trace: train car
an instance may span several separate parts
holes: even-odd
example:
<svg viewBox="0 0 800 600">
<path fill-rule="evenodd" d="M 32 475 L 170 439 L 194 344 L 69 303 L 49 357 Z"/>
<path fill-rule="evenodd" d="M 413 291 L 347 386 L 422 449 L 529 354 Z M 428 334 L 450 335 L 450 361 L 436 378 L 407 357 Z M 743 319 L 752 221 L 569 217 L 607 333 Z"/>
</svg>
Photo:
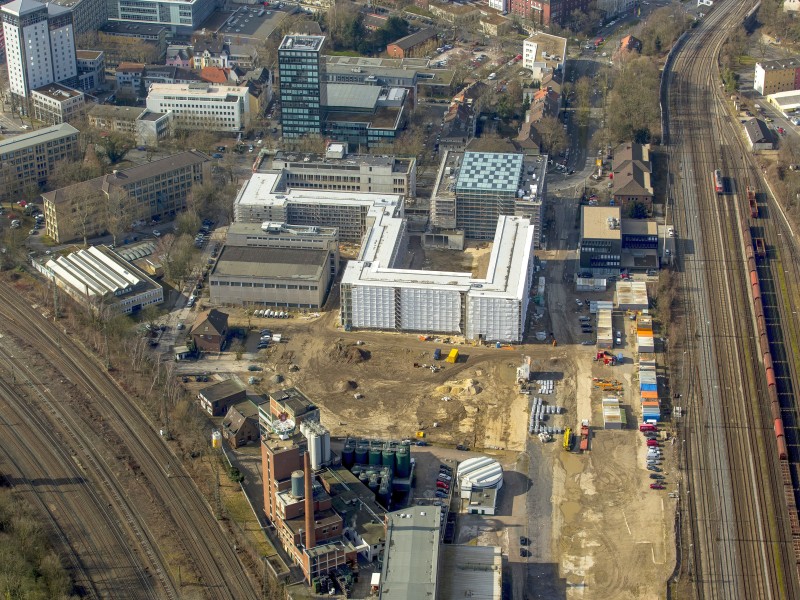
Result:
<svg viewBox="0 0 800 600">
<path fill-rule="evenodd" d="M 758 204 L 757 203 L 755 189 L 751 186 L 747 186 L 747 196 L 750 213 L 751 218 L 758 218 L 759 214 Z"/>
<path fill-rule="evenodd" d="M 714 170 L 712 177 L 714 186 L 716 194 L 720 194 L 724 193 L 723 177 L 720 170 Z"/>
<path fill-rule="evenodd" d="M 760 258 L 766 258 L 767 253 L 766 252 L 766 247 L 765 242 L 763 238 L 754 238 L 753 240 L 755 247 L 755 255 Z"/>
</svg>

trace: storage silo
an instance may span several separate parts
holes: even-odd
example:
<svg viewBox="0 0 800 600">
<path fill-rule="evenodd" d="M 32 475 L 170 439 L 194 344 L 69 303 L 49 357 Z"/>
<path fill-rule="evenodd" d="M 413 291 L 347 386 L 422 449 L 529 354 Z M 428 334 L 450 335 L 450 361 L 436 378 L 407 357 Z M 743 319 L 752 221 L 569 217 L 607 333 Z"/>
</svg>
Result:
<svg viewBox="0 0 800 600">
<path fill-rule="evenodd" d="M 384 446 L 382 452 L 382 465 L 394 469 L 395 465 L 395 454 L 396 452 L 394 443 L 388 441 Z"/>
<path fill-rule="evenodd" d="M 395 472 L 397 477 L 402 478 L 408 477 L 410 473 L 410 449 L 408 445 L 400 445 L 396 451 L 396 465 Z"/>
<path fill-rule="evenodd" d="M 381 442 L 375 441 L 370 442 L 369 457 L 369 465 L 382 465 L 382 446 Z"/>
<path fill-rule="evenodd" d="M 355 463 L 364 465 L 369 463 L 368 457 L 369 453 L 369 444 L 367 440 L 360 440 L 356 442 L 355 451 Z"/>
<path fill-rule="evenodd" d="M 367 471 L 362 471 L 359 475 L 358 477 L 361 482 L 366 484 L 369 478 L 369 473 L 368 475 Z"/>
<path fill-rule="evenodd" d="M 382 506 L 388 510 L 391 500 L 391 486 L 388 479 L 382 478 L 379 485 L 378 492 L 377 500 Z"/>
<path fill-rule="evenodd" d="M 302 499 L 304 496 L 304 472 L 301 470 L 294 470 L 291 475 L 291 494 L 293 498 L 298 499 Z"/>
<path fill-rule="evenodd" d="M 369 477 L 368 486 L 373 492 L 377 492 L 379 485 L 379 478 L 377 473 L 372 473 Z"/>
<path fill-rule="evenodd" d="M 345 442 L 342 453 L 342 465 L 346 468 L 351 469 L 355 463 L 355 443 L 352 439 L 348 438 Z"/>
<path fill-rule="evenodd" d="M 321 425 L 318 426 L 323 430 L 321 439 L 322 447 L 322 458 L 323 464 L 328 465 L 331 461 L 331 453 L 330 432 L 328 429 Z"/>
</svg>

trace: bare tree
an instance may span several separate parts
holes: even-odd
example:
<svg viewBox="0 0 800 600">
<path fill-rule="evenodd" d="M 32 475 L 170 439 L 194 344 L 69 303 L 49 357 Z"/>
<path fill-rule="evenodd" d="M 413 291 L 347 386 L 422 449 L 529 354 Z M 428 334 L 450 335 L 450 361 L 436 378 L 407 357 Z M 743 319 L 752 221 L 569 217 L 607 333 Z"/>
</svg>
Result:
<svg viewBox="0 0 800 600">
<path fill-rule="evenodd" d="M 72 195 L 69 219 L 70 228 L 77 236 L 82 238 L 84 247 L 88 246 L 88 235 L 97 233 L 97 228 L 95 220 L 98 216 L 98 209 L 103 206 L 105 200 L 105 196 L 103 192 L 86 183 L 77 185 Z"/>
<path fill-rule="evenodd" d="M 546 116 L 534 125 L 540 137 L 542 149 L 549 154 L 557 154 L 567 146 L 567 137 L 558 118 L 551 116 Z"/>
<path fill-rule="evenodd" d="M 109 190 L 106 205 L 105 225 L 108 231 L 112 236 L 114 245 L 117 245 L 117 238 L 125 232 L 129 230 L 133 221 L 142 216 L 134 213 L 133 207 L 134 199 L 122 188 L 114 187 Z"/>
</svg>

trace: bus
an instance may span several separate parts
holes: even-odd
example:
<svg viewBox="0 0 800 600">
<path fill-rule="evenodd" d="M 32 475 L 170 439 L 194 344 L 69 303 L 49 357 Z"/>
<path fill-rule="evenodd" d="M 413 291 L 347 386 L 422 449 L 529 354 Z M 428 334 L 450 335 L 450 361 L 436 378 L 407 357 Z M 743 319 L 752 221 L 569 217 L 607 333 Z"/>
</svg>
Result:
<svg viewBox="0 0 800 600">
<path fill-rule="evenodd" d="M 724 193 L 723 178 L 720 170 L 715 170 L 713 173 L 713 182 L 716 194 L 720 194 Z"/>
</svg>

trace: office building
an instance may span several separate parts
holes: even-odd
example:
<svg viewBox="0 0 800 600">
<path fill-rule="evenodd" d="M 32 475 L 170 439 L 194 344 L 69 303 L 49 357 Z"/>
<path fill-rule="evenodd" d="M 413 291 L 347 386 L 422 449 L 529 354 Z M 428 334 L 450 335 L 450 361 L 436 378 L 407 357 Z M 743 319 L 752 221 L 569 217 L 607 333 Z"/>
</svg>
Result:
<svg viewBox="0 0 800 600">
<path fill-rule="evenodd" d="M 123 210 L 126 223 L 164 217 L 173 217 L 177 212 L 186 208 L 187 197 L 194 185 L 199 185 L 210 178 L 211 158 L 200 151 L 191 150 L 167 157 L 43 194 L 44 212 L 46 219 L 45 233 L 60 244 L 82 237 L 95 237 L 108 229 L 108 199 L 122 197 L 115 210 Z"/>
<path fill-rule="evenodd" d="M 14 0 L 0 7 L 5 38 L 9 88 L 12 94 L 22 99 L 28 100 L 32 90 L 55 82 L 70 86 L 77 84 L 77 67 L 73 25 L 70 10 L 52 3 L 43 4 L 34 0 Z"/>
<path fill-rule="evenodd" d="M 755 64 L 753 89 L 763 96 L 767 96 L 775 93 L 800 89 L 800 57 L 791 57 L 759 62 Z"/>
<path fill-rule="evenodd" d="M 462 231 L 468 239 L 493 239 L 499 216 L 521 216 L 529 219 L 535 228 L 539 229 L 545 191 L 544 176 L 546 168 L 546 157 L 507 153 L 461 152 L 447 151 L 441 162 L 431 201 L 431 221 L 434 226 L 441 229 Z M 539 245 L 539 232 L 534 243 Z"/>
<path fill-rule="evenodd" d="M 158 113 L 145 108 L 107 105 L 94 105 L 88 112 L 88 120 L 90 125 L 100 130 L 125 133 L 133 136 L 137 145 L 156 147 L 163 141 L 171 136 L 173 132 L 172 123 L 172 112 Z"/>
<path fill-rule="evenodd" d="M 283 137 L 296 138 L 306 134 L 322 135 L 324 124 L 324 108 L 327 104 L 326 92 L 325 61 L 321 53 L 326 36 L 286 35 L 278 49 L 280 88 L 281 120 Z"/>
<path fill-rule="evenodd" d="M 182 34 L 189 34 L 200 27 L 203 22 L 213 13 L 218 3 L 214 0 L 113 0 L 109 7 L 109 19 L 113 21 L 148 24 L 155 24 L 168 27 L 173 33 Z"/>
<path fill-rule="evenodd" d="M 98 46 L 104 50 L 107 69 L 115 69 L 119 64 L 129 61 L 134 58 L 131 53 L 132 48 L 136 49 L 136 60 L 148 64 L 153 64 L 162 62 L 166 54 L 168 27 L 155 24 L 133 23 L 121 21 L 110 21 L 100 29 Z"/>
<path fill-rule="evenodd" d="M 326 84 L 326 96 L 327 100 L 324 106 L 324 134 L 330 139 L 349 144 L 353 148 L 366 148 L 391 145 L 405 124 L 405 106 L 408 95 L 407 89 L 351 84 Z"/>
<path fill-rule="evenodd" d="M 53 3 L 63 7 L 71 11 L 73 19 L 73 23 L 75 35 L 79 35 L 85 33 L 99 30 L 108 21 L 108 11 L 107 0 L 49 0 Z"/>
<path fill-rule="evenodd" d="M 403 216 L 403 196 L 396 194 L 386 194 L 287 188 L 285 173 L 272 171 L 265 173 L 256 173 L 243 185 L 234 201 L 234 221 L 245 223 L 275 222 L 318 227 L 334 227 L 338 229 L 340 240 L 358 244 L 377 218 L 387 209 L 395 215 Z"/>
<path fill-rule="evenodd" d="M 620 271 L 622 243 L 621 222 L 621 212 L 619 206 L 602 207 L 598 206 L 581 206 L 580 238 L 578 251 L 580 271 L 591 272 L 593 277 L 605 277 L 619 275 Z"/>
<path fill-rule="evenodd" d="M 147 306 L 162 303 L 164 299 L 162 286 L 106 246 L 94 246 L 64 255 L 55 255 L 44 264 L 34 261 L 34 266 L 77 302 L 96 312 L 109 311 L 113 313 L 129 314 L 134 313 Z"/>
<path fill-rule="evenodd" d="M 97 50 L 76 50 L 78 78 L 78 83 L 77 88 L 85 92 L 92 92 L 105 84 L 105 55 L 103 51 Z"/>
<path fill-rule="evenodd" d="M 566 58 L 567 40 L 566 38 L 541 32 L 537 32 L 523 41 L 522 64 L 524 68 L 530 70 L 540 78 L 546 70 L 563 69 Z"/>
<path fill-rule="evenodd" d="M 68 124 L 60 124 L 0 140 L 0 200 L 7 201 L 18 198 L 44 186 L 59 161 L 66 160 L 76 160 L 81 156 L 78 142 L 79 130 Z"/>
<path fill-rule="evenodd" d="M 563 27 L 569 24 L 575 12 L 586 13 L 593 0 L 510 0 L 510 13 L 524 19 L 528 19 L 537 25 L 548 27 L 553 24 Z"/>
<path fill-rule="evenodd" d="M 267 158 L 262 169 L 281 171 L 284 175 L 285 186 L 295 188 L 389 194 L 400 194 L 406 197 L 415 196 L 417 167 L 415 158 L 399 158 L 391 156 L 379 156 L 348 154 L 344 143 L 330 143 L 324 155 L 278 151 L 272 159 Z"/>
<path fill-rule="evenodd" d="M 77 120 L 83 116 L 85 111 L 85 96 L 83 92 L 56 83 L 52 83 L 31 91 L 32 108 L 34 118 L 49 125 L 56 125 Z"/>
<path fill-rule="evenodd" d="M 176 128 L 198 129 L 221 132 L 239 132 L 249 127 L 251 119 L 250 96 L 247 87 L 224 86 L 206 83 L 195 83 L 191 84 L 151 84 L 146 102 L 147 108 L 154 112 L 163 113 L 171 111 L 173 115 L 173 123 Z"/>
</svg>

